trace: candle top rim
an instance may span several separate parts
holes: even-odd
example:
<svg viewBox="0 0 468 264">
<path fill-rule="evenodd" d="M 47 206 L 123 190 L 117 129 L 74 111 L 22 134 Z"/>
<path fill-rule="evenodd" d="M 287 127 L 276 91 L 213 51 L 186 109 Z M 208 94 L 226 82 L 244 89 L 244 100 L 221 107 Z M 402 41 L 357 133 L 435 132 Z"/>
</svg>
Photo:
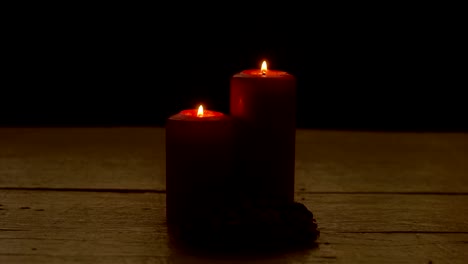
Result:
<svg viewBox="0 0 468 264">
<path fill-rule="evenodd" d="M 219 120 L 223 118 L 226 118 L 227 116 L 220 112 L 213 111 L 209 110 L 204 110 L 204 115 L 200 117 L 198 116 L 197 115 L 198 109 L 186 109 L 188 110 L 183 110 L 176 114 L 170 117 L 170 119 L 175 120 L 180 120 L 201 121 L 212 121 Z"/>
<path fill-rule="evenodd" d="M 255 78 L 294 78 L 294 76 L 284 71 L 274 70 L 267 69 L 266 74 L 262 73 L 261 69 L 247 69 L 249 70 L 244 70 L 239 73 L 235 74 L 234 77 Z"/>
<path fill-rule="evenodd" d="M 213 117 L 222 116 L 223 114 L 219 112 L 208 110 L 203 110 L 203 116 L 198 116 L 198 109 L 189 109 L 187 110 L 183 110 L 180 112 L 179 113 L 183 115 L 190 116 L 194 116 L 200 118 Z"/>
</svg>

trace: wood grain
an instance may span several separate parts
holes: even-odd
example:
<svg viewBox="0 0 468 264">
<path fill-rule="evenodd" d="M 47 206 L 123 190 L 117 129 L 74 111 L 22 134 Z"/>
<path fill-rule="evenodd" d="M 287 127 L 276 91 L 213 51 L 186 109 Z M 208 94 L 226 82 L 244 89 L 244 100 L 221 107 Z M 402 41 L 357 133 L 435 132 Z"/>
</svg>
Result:
<svg viewBox="0 0 468 264">
<path fill-rule="evenodd" d="M 468 133 L 399 133 L 298 130 L 296 144 L 296 200 L 303 203 L 315 213 L 321 232 L 317 248 L 277 255 L 261 256 L 196 255 L 185 252 L 170 242 L 165 221 L 165 175 L 164 128 L 131 128 L 116 127 L 112 128 L 0 128 L 0 263 L 432 263 L 465 263 L 468 259 Z"/>
<path fill-rule="evenodd" d="M 165 165 L 164 130 L 147 128 L 4 128 L 0 128 L 0 187 L 29 187 L 70 188 L 150 189 L 165 190 Z"/>
<path fill-rule="evenodd" d="M 303 190 L 325 192 L 453 192 L 465 193 L 468 191 L 468 134 L 456 133 L 403 133 L 320 131 L 298 130 L 297 134 L 296 189 Z"/>
<path fill-rule="evenodd" d="M 460 133 L 393 133 L 298 130 L 296 144 L 296 192 L 371 192 L 468 193 L 468 134 Z M 110 189 L 151 190 L 165 191 L 165 179 L 164 128 L 117 128 L 0 128 L 0 187 L 45 188 Z"/>
<path fill-rule="evenodd" d="M 322 234 L 319 240 L 318 248 L 279 255 L 261 257 L 237 256 L 196 256 L 185 254 L 170 243 L 165 222 L 165 195 L 156 193 L 68 192 L 33 191 L 11 191 L 3 190 L 0 194 L 1 207 L 0 214 L 0 263 L 20 263 L 24 261 L 39 263 L 244 263 L 402 263 L 428 263 L 429 259 L 436 263 L 461 263 L 468 258 L 468 196 L 426 195 L 383 195 L 342 194 L 326 195 L 302 194 L 298 196 L 315 213 Z"/>
</svg>

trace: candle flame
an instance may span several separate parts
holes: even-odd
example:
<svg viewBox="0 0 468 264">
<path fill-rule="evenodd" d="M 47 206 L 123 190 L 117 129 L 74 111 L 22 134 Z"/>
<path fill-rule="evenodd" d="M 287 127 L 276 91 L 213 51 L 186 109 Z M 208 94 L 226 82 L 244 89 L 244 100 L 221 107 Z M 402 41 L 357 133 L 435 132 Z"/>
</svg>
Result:
<svg viewBox="0 0 468 264">
<path fill-rule="evenodd" d="M 266 74 L 267 70 L 267 65 L 266 61 L 263 61 L 262 65 L 261 66 L 261 72 L 264 76 Z"/>
<path fill-rule="evenodd" d="M 197 116 L 198 117 L 203 117 L 204 115 L 204 110 L 202 105 L 200 105 L 198 109 Z"/>
</svg>

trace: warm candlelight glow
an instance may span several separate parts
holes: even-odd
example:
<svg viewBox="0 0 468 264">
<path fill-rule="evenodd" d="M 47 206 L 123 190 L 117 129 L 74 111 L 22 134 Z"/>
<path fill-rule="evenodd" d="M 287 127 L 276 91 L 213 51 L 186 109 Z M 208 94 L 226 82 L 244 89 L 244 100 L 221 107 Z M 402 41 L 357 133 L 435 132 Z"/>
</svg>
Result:
<svg viewBox="0 0 468 264">
<path fill-rule="evenodd" d="M 200 105 L 198 109 L 197 116 L 198 117 L 203 117 L 204 115 L 204 110 L 202 105 Z"/>
<path fill-rule="evenodd" d="M 263 61 L 262 65 L 261 66 L 261 71 L 263 75 L 265 75 L 267 71 L 267 65 L 266 61 Z"/>
</svg>

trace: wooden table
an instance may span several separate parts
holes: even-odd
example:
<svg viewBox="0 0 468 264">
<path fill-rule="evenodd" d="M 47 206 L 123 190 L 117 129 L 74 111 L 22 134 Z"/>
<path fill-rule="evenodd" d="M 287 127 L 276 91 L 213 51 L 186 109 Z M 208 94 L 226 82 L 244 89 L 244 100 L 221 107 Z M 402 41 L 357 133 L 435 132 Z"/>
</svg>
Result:
<svg viewBox="0 0 468 264">
<path fill-rule="evenodd" d="M 468 133 L 413 133 L 353 132 L 297 130 L 296 200 L 305 204 L 315 214 L 321 233 L 317 248 L 270 256 L 215 256 L 186 253 L 169 245 L 165 218 L 165 180 L 164 129 L 158 128 L 0 128 L 0 263 L 393 263 L 468 263 Z"/>
</svg>

